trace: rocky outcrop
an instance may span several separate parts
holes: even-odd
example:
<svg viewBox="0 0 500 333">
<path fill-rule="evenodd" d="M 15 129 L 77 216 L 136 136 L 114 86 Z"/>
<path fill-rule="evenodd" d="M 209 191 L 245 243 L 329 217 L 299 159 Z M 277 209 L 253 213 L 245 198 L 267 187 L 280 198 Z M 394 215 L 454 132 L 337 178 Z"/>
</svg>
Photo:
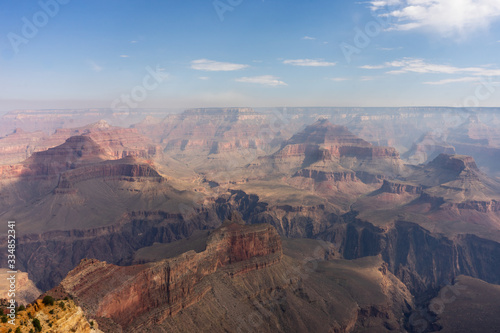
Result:
<svg viewBox="0 0 500 333">
<path fill-rule="evenodd" d="M 475 162 L 473 157 L 464 155 L 456 155 L 440 154 L 440 155 L 433 160 L 433 161 L 428 164 L 430 167 L 434 167 L 450 171 L 454 173 L 459 174 L 467 169 L 474 171 L 479 172 L 479 170 Z"/>
<path fill-rule="evenodd" d="M 206 250 L 200 253 L 191 251 L 172 259 L 168 259 L 152 264 L 124 267 L 115 266 L 96 260 L 83 260 L 78 267 L 71 271 L 56 289 L 57 293 L 64 292 L 75 298 L 82 307 L 92 316 L 111 319 L 119 325 L 125 327 L 137 317 L 147 312 L 151 315 L 158 315 L 157 320 L 162 321 L 168 316 L 172 316 L 181 310 L 198 302 L 211 289 L 211 285 L 206 283 L 206 277 L 222 268 L 227 268 L 228 275 L 233 276 L 260 269 L 280 262 L 282 256 L 281 241 L 275 229 L 268 225 L 243 226 L 231 222 L 214 231 L 209 237 Z"/>
<path fill-rule="evenodd" d="M 329 181 L 338 182 L 347 182 L 358 181 L 354 172 L 330 172 L 317 170 L 307 169 L 301 169 L 292 176 L 295 177 L 299 177 L 310 178 L 317 182 Z"/>
<path fill-rule="evenodd" d="M 383 183 L 382 188 L 381 186 L 380 191 L 388 193 L 401 194 L 405 193 L 414 194 L 421 194 L 423 190 L 422 186 L 405 183 L 398 182 L 394 181 L 384 180 Z"/>
<path fill-rule="evenodd" d="M 455 207 L 459 209 L 469 209 L 478 211 L 483 213 L 494 212 L 499 212 L 500 210 L 500 202 L 495 200 L 491 200 L 493 201 L 468 201 L 460 203 L 454 204 Z"/>
<path fill-rule="evenodd" d="M 346 127 L 332 124 L 327 119 L 320 119 L 283 143 L 281 148 L 276 152 L 268 156 L 262 157 L 250 164 L 248 168 L 252 173 L 258 174 L 259 172 L 289 174 L 294 177 L 303 176 L 321 181 L 329 180 L 338 181 L 355 181 L 358 173 L 360 174 L 359 180 L 368 184 L 379 182 L 386 177 L 393 177 L 401 172 L 404 167 L 399 157 L 399 153 L 393 147 L 381 147 L 375 146 L 352 134 Z"/>
<path fill-rule="evenodd" d="M 142 177 L 150 181 L 162 182 L 166 181 L 154 168 L 147 164 L 142 164 L 130 157 L 125 159 L 117 161 L 95 164 L 87 166 L 84 166 L 74 170 L 70 170 L 62 174 L 61 175 L 57 189 L 70 188 L 75 184 L 81 182 L 91 179 L 101 178 L 114 179 L 133 181 L 140 181 Z"/>
<path fill-rule="evenodd" d="M 149 165 L 138 162 L 133 156 L 138 156 L 149 157 L 147 153 L 139 153 L 129 154 L 124 152 L 112 154 L 93 140 L 90 136 L 81 135 L 68 138 L 64 144 L 47 150 L 35 153 L 22 164 L 5 166 L 0 166 L 0 175 L 3 179 L 21 177 L 52 177 L 64 174 L 61 181 L 66 182 L 71 181 L 76 182 L 92 178 L 111 177 L 149 177 L 160 178 L 160 175 Z M 108 160 L 114 160 L 117 155 L 126 156 L 122 159 L 115 161 Z"/>
</svg>

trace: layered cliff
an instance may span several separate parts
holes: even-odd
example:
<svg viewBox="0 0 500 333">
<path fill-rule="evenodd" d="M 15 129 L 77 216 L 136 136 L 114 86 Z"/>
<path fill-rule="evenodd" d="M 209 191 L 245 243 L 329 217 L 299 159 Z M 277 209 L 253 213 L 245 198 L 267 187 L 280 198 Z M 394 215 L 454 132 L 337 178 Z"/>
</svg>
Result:
<svg viewBox="0 0 500 333">
<path fill-rule="evenodd" d="M 275 229 L 267 225 L 243 226 L 231 222 L 214 231 L 208 239 L 206 250 L 200 253 L 190 251 L 178 257 L 151 264 L 125 267 L 116 266 L 95 260 L 84 260 L 73 270 L 68 275 L 53 292 L 66 293 L 75 298 L 91 316 L 110 319 L 123 328 L 142 315 L 156 317 L 156 321 L 162 321 L 187 307 L 200 301 L 211 288 L 206 278 L 223 268 L 232 276 L 263 268 L 280 262 L 282 256 L 281 241 Z"/>
<path fill-rule="evenodd" d="M 441 154 L 425 166 L 416 169 L 406 178 L 412 182 L 420 184 L 426 188 L 422 191 L 421 200 L 433 203 L 438 203 L 444 209 L 461 209 L 474 210 L 485 213 L 498 211 L 498 205 L 497 203 L 500 199 L 500 183 L 495 179 L 489 177 L 480 171 L 472 157 L 463 155 L 453 155 Z"/>
<path fill-rule="evenodd" d="M 268 173 L 281 173 L 301 177 L 312 178 L 318 181 L 333 180 L 359 181 L 355 173 L 373 174 L 372 180 L 380 183 L 380 178 L 389 177 L 399 174 L 404 168 L 398 153 L 394 148 L 375 146 L 354 135 L 345 126 L 332 125 L 327 119 L 320 119 L 283 143 L 281 149 L 271 155 L 259 158 L 259 160 L 250 164 L 250 169 L 258 174 L 260 169 Z M 371 178 L 365 175 L 364 180 Z"/>
</svg>

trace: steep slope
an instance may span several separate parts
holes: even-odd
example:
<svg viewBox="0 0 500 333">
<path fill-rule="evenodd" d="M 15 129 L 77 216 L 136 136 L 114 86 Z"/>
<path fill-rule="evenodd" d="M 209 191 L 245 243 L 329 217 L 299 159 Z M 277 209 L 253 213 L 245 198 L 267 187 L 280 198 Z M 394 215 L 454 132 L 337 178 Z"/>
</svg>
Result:
<svg viewBox="0 0 500 333">
<path fill-rule="evenodd" d="M 406 288 L 386 270 L 378 258 L 369 258 L 351 263 L 345 261 L 327 262 L 320 258 L 310 258 L 303 260 L 282 255 L 281 242 L 274 228 L 267 225 L 242 226 L 231 222 L 212 232 L 208 239 L 206 249 L 198 253 L 191 251 L 174 258 L 139 266 L 118 267 L 94 260 L 85 260 L 67 276 L 58 287 L 49 292 L 58 296 L 68 295 L 75 298 L 89 316 L 96 317 L 100 328 L 106 332 L 144 332 L 153 330 L 160 332 L 190 332 L 194 331 L 213 332 L 241 331 L 246 332 L 307 332 L 313 329 L 317 332 L 388 331 L 402 328 L 401 313 L 408 312 L 413 301 Z M 319 246 L 312 241 L 301 245 L 304 254 L 314 254 Z"/>
<path fill-rule="evenodd" d="M 161 175 L 151 162 L 132 157 L 117 160 L 88 136 L 83 135 L 69 138 L 64 144 L 46 151 L 36 153 L 16 168 L 4 168 L 0 185 L 0 215 L 7 219 L 16 221 L 16 233 L 18 244 L 17 260 L 20 269 L 28 272 L 38 287 L 45 290 L 55 284 L 86 255 L 102 251 L 99 257 L 116 263 L 128 259 L 132 252 L 143 244 L 148 245 L 157 240 L 170 240 L 187 236 L 201 222 L 197 221 L 188 227 L 191 211 L 198 208 L 205 195 L 188 190 L 178 190 L 169 182 L 168 178 Z M 135 240 L 131 234 L 137 228 L 141 229 L 145 236 L 135 235 Z M 0 232 L 6 233 L 6 223 L 0 226 Z M 6 246 L 6 236 L 0 243 Z M 133 226 L 132 221 L 138 219 L 137 225 Z M 204 223 L 208 225 L 215 221 L 211 220 Z M 6 260 L 5 253 L 0 256 Z M 121 237 L 127 237 L 126 243 Z"/>
<path fill-rule="evenodd" d="M 489 284 L 480 280 L 465 276 L 459 276 L 452 285 L 449 285 L 442 288 L 436 298 L 431 301 L 429 307 L 430 317 L 417 318 L 422 322 L 422 328 L 426 320 L 430 321 L 428 327 L 436 327 L 439 332 L 446 333 L 465 333 L 500 332 L 500 319 L 498 315 L 500 312 L 500 286 Z"/>
</svg>

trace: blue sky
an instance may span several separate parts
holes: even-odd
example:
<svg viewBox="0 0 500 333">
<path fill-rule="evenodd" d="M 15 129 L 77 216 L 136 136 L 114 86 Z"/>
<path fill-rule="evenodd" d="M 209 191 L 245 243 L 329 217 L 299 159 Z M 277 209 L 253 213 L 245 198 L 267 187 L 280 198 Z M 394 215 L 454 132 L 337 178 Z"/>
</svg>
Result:
<svg viewBox="0 0 500 333">
<path fill-rule="evenodd" d="M 51 0 L 31 1 L 3 0 L 0 12 L 0 111 L 22 108 L 144 107 L 281 106 L 500 106 L 500 4 L 498 0 L 404 0 L 358 1 L 196 0 L 156 0 L 142 1 L 120 0 Z"/>
</svg>

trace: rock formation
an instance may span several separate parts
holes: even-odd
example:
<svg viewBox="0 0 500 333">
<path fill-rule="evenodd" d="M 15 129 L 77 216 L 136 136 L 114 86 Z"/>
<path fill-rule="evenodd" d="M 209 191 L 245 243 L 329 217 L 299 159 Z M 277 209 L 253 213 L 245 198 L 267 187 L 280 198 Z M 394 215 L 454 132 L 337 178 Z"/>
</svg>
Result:
<svg viewBox="0 0 500 333">
<path fill-rule="evenodd" d="M 215 273 L 220 269 L 231 266 L 225 271 L 233 277 L 254 270 L 258 270 L 277 263 L 282 259 L 281 241 L 275 229 L 267 225 L 242 226 L 234 223 L 230 223 L 213 232 L 208 239 L 206 250 L 200 253 L 189 252 L 173 259 L 164 260 L 153 264 L 125 267 L 119 267 L 95 260 L 83 260 L 80 265 L 70 272 L 53 293 L 66 293 L 77 300 L 91 316 L 110 319 L 124 328 L 141 315 L 150 316 L 155 313 L 160 313 L 155 320 L 161 321 L 200 301 L 211 288 L 207 276 Z"/>
</svg>

